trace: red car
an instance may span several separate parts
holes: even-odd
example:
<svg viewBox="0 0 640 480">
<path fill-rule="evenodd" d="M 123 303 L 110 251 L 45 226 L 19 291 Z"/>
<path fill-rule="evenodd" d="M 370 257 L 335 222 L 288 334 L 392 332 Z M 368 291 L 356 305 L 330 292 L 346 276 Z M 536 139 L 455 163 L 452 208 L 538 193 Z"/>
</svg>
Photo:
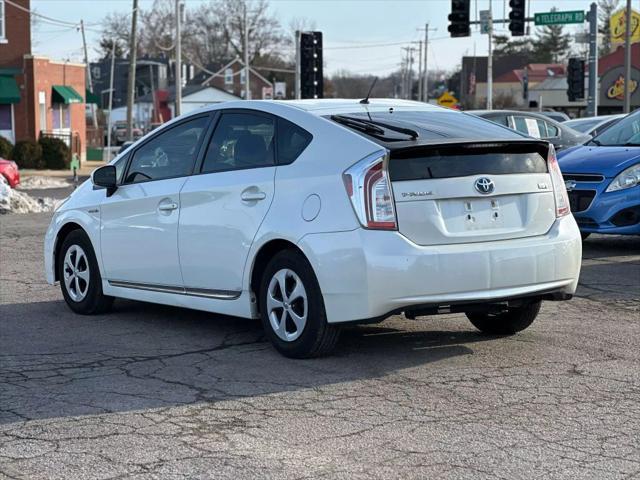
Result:
<svg viewBox="0 0 640 480">
<path fill-rule="evenodd" d="M 13 161 L 0 158 L 0 175 L 4 177 L 7 181 L 11 188 L 15 188 L 20 182 L 20 177 L 18 168 L 17 164 Z"/>
</svg>

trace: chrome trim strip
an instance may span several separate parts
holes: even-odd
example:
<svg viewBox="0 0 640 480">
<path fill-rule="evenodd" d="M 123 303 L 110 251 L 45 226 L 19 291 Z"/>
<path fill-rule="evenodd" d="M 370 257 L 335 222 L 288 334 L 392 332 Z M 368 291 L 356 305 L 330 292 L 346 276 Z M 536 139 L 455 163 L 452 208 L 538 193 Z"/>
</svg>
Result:
<svg viewBox="0 0 640 480">
<path fill-rule="evenodd" d="M 170 293 L 191 296 L 196 296 L 214 299 L 231 300 L 239 298 L 242 293 L 237 291 L 191 288 L 186 289 L 182 287 L 143 283 L 112 280 L 108 280 L 109 285 L 116 287 L 128 288 L 133 289 L 166 293 Z"/>
<path fill-rule="evenodd" d="M 186 288 L 185 295 L 195 296 L 229 300 L 240 298 L 241 292 L 236 291 L 222 290 L 215 290 L 195 288 Z"/>
</svg>

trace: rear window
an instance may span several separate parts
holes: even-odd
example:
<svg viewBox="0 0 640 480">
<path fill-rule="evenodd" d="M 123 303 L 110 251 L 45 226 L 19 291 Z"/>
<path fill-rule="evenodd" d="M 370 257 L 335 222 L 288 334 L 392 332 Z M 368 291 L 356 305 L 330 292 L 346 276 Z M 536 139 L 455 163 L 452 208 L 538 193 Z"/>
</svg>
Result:
<svg viewBox="0 0 640 480">
<path fill-rule="evenodd" d="M 524 136 L 506 127 L 474 115 L 444 109 L 424 110 L 411 110 L 389 109 L 385 111 L 372 111 L 368 113 L 357 112 L 346 114 L 350 117 L 387 123 L 416 130 L 419 135 L 419 141 L 436 141 L 454 138 L 474 140 L 520 139 Z M 398 136 L 402 139 L 402 134 Z M 398 137 L 397 133 L 393 134 Z"/>
<path fill-rule="evenodd" d="M 548 173 L 544 144 L 525 144 L 445 146 L 441 147 L 420 147 L 403 149 L 392 151 L 389 167 L 391 181 L 400 181 L 459 177 L 475 175 L 490 175 L 540 173 Z"/>
</svg>

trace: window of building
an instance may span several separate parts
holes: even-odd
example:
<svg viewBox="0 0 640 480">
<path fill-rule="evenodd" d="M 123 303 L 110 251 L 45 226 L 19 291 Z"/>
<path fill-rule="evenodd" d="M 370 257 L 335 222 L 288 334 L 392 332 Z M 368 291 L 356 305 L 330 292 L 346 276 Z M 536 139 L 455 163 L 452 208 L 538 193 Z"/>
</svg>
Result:
<svg viewBox="0 0 640 480">
<path fill-rule="evenodd" d="M 46 99 L 46 94 L 43 90 L 38 93 L 39 101 L 39 121 L 40 125 L 39 126 L 41 131 L 47 130 L 47 117 L 46 112 L 47 114 Z"/>
<path fill-rule="evenodd" d="M 0 104 L 0 130 L 7 131 L 12 131 L 12 104 Z"/>
<path fill-rule="evenodd" d="M 53 104 L 52 111 L 52 125 L 53 129 L 71 129 L 70 114 L 70 110 L 69 105 L 59 103 L 57 104 Z"/>
<path fill-rule="evenodd" d="M 245 84 L 246 74 L 246 68 L 245 70 L 244 66 L 240 72 L 240 84 L 243 85 Z"/>
<path fill-rule="evenodd" d="M 152 180 L 157 180 L 185 176 L 191 173 L 202 137 L 206 129 L 209 120 L 206 116 L 192 119 L 160 133 L 136 150 L 130 165 L 125 183 L 137 183 Z"/>
<path fill-rule="evenodd" d="M 225 85 L 232 85 L 233 83 L 233 71 L 231 68 L 227 68 L 226 70 L 225 68 L 224 81 Z"/>
<path fill-rule="evenodd" d="M 0 41 L 5 42 L 6 42 L 5 20 L 5 4 L 4 0 L 0 0 Z"/>
<path fill-rule="evenodd" d="M 221 171 L 275 165 L 273 142 L 275 130 L 275 122 L 272 117 L 243 113 L 225 113 L 220 120 L 209 144 L 202 169 L 203 174 Z"/>
</svg>

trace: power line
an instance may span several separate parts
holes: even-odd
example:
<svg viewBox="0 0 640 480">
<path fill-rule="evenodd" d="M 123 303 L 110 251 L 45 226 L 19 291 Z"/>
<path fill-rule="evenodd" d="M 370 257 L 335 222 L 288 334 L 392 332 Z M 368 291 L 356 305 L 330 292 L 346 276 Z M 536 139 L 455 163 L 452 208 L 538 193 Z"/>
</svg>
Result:
<svg viewBox="0 0 640 480">
<path fill-rule="evenodd" d="M 62 20 L 55 19 L 38 13 L 34 11 L 20 5 L 16 3 L 11 0 L 5 0 L 5 4 L 6 3 L 22 11 L 39 18 L 50 23 L 71 27 L 77 27 L 79 24 L 79 22 L 74 23 Z"/>
</svg>

